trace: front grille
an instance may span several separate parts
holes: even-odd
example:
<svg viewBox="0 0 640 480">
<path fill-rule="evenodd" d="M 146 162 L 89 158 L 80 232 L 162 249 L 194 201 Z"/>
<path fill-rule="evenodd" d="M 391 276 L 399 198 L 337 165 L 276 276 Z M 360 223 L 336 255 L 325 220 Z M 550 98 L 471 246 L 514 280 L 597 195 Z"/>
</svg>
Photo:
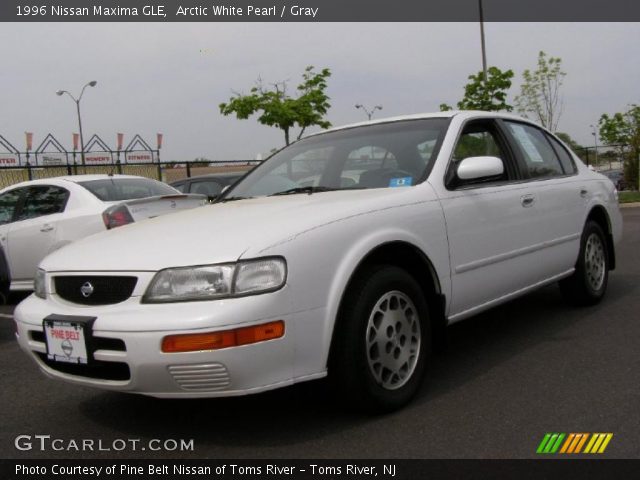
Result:
<svg viewBox="0 0 640 480">
<path fill-rule="evenodd" d="M 40 360 L 51 369 L 67 374 L 82 377 L 106 380 L 125 381 L 130 379 L 130 371 L 129 367 L 126 363 L 118 362 L 92 361 L 88 364 L 76 364 L 60 362 L 56 362 L 48 359 L 45 353 L 36 352 Z"/>
<path fill-rule="evenodd" d="M 222 363 L 210 363 L 206 364 L 176 365 L 167 367 L 170 373 L 176 382 L 183 390 L 204 392 L 209 391 L 216 391 L 226 389 L 230 384 L 230 377 L 227 369 Z"/>
<path fill-rule="evenodd" d="M 137 278 L 130 276 L 56 276 L 54 279 L 56 293 L 62 298 L 70 302 L 85 305 L 104 305 L 120 303 L 128 299 L 131 295 L 137 282 Z"/>
</svg>

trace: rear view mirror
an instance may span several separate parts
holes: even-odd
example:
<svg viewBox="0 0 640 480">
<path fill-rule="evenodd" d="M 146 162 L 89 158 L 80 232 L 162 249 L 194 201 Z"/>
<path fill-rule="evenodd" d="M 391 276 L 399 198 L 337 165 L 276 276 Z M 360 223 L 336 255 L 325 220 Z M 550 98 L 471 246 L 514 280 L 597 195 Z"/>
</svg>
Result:
<svg viewBox="0 0 640 480">
<path fill-rule="evenodd" d="M 459 164 L 456 172 L 459 179 L 464 180 L 472 180 L 501 175 L 504 171 L 504 164 L 500 158 L 491 156 L 478 156 L 476 157 L 469 157 L 462 160 Z"/>
</svg>

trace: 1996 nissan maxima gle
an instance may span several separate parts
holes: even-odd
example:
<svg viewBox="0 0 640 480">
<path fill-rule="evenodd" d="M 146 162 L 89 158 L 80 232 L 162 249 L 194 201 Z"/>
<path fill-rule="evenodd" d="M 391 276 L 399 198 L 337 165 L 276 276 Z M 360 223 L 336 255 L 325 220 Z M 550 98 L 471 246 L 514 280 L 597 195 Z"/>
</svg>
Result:
<svg viewBox="0 0 640 480">
<path fill-rule="evenodd" d="M 48 376 L 79 384 L 161 397 L 210 397 L 249 394 L 330 375 L 350 402 L 370 410 L 390 410 L 404 405 L 418 390 L 432 345 L 440 328 L 553 282 L 559 282 L 562 292 L 574 304 L 594 304 L 604 296 L 622 226 L 615 187 L 607 178 L 586 168 L 556 136 L 520 117 L 480 112 L 446 112 L 382 120 L 336 129 L 308 137 L 285 148 L 250 173 L 212 205 L 119 228 L 76 242 L 48 256 L 40 265 L 34 293 L 15 310 L 18 342 Z"/>
</svg>

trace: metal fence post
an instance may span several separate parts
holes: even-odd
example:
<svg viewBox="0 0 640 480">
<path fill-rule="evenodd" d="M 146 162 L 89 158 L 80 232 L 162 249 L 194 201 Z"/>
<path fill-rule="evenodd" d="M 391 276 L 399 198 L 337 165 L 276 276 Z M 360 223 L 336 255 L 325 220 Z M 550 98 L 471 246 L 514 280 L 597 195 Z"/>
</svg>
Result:
<svg viewBox="0 0 640 480">
<path fill-rule="evenodd" d="M 186 162 L 186 168 L 187 178 L 189 178 L 191 177 L 191 173 L 190 162 Z"/>
</svg>

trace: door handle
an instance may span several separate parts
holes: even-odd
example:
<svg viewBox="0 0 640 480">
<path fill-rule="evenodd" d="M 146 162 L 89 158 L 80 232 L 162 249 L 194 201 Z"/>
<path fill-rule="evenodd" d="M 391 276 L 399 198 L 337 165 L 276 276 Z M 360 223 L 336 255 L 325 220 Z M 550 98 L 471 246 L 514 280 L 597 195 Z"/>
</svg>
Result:
<svg viewBox="0 0 640 480">
<path fill-rule="evenodd" d="M 48 232 L 53 230 L 54 228 L 53 226 L 46 224 L 48 225 L 44 225 L 40 230 L 42 232 Z"/>
<path fill-rule="evenodd" d="M 521 205 L 526 208 L 527 207 L 531 207 L 535 202 L 535 197 L 532 195 L 526 195 L 521 197 Z"/>
<path fill-rule="evenodd" d="M 588 190 L 585 188 L 581 188 L 580 191 L 580 195 L 583 199 L 584 198 L 588 195 Z"/>
</svg>

